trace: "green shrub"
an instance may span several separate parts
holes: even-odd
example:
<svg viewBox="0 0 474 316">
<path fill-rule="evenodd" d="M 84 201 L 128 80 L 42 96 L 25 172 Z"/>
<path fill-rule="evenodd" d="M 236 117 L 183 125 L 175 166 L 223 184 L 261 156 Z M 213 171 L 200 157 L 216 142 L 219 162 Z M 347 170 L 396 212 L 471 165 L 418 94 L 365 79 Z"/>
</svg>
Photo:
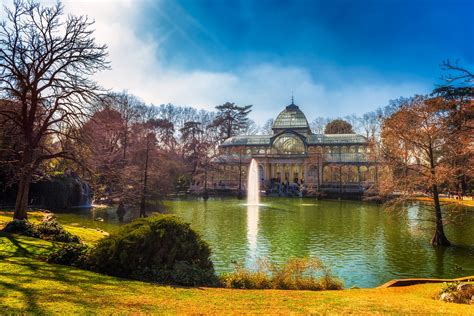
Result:
<svg viewBox="0 0 474 316">
<path fill-rule="evenodd" d="M 70 243 L 79 243 L 80 241 L 79 237 L 72 234 L 65 230 L 63 226 L 59 224 L 56 220 L 52 219 L 50 220 L 41 222 L 40 224 L 36 225 L 36 229 L 42 239 Z"/>
<path fill-rule="evenodd" d="M 111 275 L 167 284 L 176 284 L 189 286 L 202 285 L 215 285 L 217 281 L 212 263 L 210 259 L 210 248 L 189 225 L 172 216 L 162 215 L 138 219 L 129 224 L 125 225 L 119 233 L 113 234 L 99 241 L 97 245 L 90 253 L 90 261 L 94 269 L 99 272 Z"/>
<path fill-rule="evenodd" d="M 36 225 L 26 220 L 13 220 L 7 224 L 3 230 L 8 233 L 15 233 L 30 237 L 39 238 L 52 241 L 79 243 L 80 241 L 79 237 L 72 234 L 66 231 L 63 226 L 58 223 L 55 219 L 51 218 L 48 220 L 40 223 Z"/>
<path fill-rule="evenodd" d="M 3 229 L 3 231 L 8 233 L 19 234 L 27 236 L 39 238 L 40 237 L 38 233 L 35 228 L 34 224 L 26 220 L 21 220 L 15 219 L 7 223 Z"/>
<path fill-rule="evenodd" d="M 318 259 L 310 258 L 295 258 L 290 260 L 282 266 L 275 266 L 265 261 L 258 261 L 256 270 L 247 269 L 239 265 L 233 272 L 225 274 L 220 278 L 225 287 L 231 288 L 250 289 L 275 289 L 298 290 L 337 290 L 343 288 L 342 282 L 330 274 L 330 270 L 324 266 L 322 262 Z"/>
<path fill-rule="evenodd" d="M 84 244 L 70 243 L 68 244 L 64 244 L 62 247 L 48 255 L 47 260 L 48 263 L 52 263 L 73 266 L 85 269 L 88 269 L 90 265 L 88 256 L 91 248 Z"/>
</svg>

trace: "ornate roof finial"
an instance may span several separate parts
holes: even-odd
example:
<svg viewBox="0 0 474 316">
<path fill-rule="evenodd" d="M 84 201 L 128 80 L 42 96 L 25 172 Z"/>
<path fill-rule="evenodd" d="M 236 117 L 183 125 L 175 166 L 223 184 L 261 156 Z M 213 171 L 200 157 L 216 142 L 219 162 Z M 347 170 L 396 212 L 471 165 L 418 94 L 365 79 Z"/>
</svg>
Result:
<svg viewBox="0 0 474 316">
<path fill-rule="evenodd" d="M 290 100 L 292 100 L 291 104 L 294 105 L 294 99 L 293 90 L 292 92 L 292 99 Z"/>
</svg>

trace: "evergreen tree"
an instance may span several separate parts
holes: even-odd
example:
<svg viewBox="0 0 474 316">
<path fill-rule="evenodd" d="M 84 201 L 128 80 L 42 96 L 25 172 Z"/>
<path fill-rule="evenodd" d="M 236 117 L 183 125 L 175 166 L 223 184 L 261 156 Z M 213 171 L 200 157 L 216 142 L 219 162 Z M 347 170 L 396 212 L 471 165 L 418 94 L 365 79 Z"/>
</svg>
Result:
<svg viewBox="0 0 474 316">
<path fill-rule="evenodd" d="M 239 134 L 247 129 L 251 125 L 251 120 L 247 117 L 251 110 L 252 105 L 240 106 L 233 103 L 226 102 L 227 103 L 215 107 L 218 111 L 216 117 L 213 122 L 213 126 L 219 129 L 220 137 L 224 140 L 231 137 Z"/>
</svg>

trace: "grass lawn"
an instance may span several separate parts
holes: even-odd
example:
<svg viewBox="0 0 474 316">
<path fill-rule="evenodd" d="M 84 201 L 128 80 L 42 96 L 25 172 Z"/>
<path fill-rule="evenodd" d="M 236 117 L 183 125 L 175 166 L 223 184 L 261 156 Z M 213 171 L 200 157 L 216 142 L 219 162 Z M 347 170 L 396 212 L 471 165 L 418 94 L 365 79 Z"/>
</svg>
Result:
<svg viewBox="0 0 474 316">
<path fill-rule="evenodd" d="M 83 227 L 68 225 L 64 225 L 65 229 L 71 233 L 80 237 L 82 241 L 86 243 L 91 244 L 95 242 L 104 237 L 107 233 L 91 228 Z M 7 222 L 11 221 L 13 215 L 12 211 L 0 210 L 0 230 Z M 38 223 L 40 221 L 44 218 L 45 213 L 37 211 L 29 211 L 28 214 L 28 220 L 34 223 Z"/>
<path fill-rule="evenodd" d="M 446 198 L 442 197 L 438 200 L 440 200 L 440 202 L 448 204 L 457 204 L 469 207 L 474 207 L 474 200 L 458 200 L 451 198 Z M 433 200 L 432 198 L 428 197 L 417 197 L 416 200 L 432 202 Z"/>
<path fill-rule="evenodd" d="M 70 314 L 97 313 L 101 314 L 134 313 L 240 313 L 247 312 L 272 314 L 293 312 L 306 313 L 343 312 L 368 313 L 391 312 L 399 313 L 472 315 L 474 310 L 473 306 L 439 302 L 432 298 L 440 290 L 441 284 L 418 285 L 406 287 L 379 289 L 367 289 L 313 292 L 309 291 L 259 290 L 238 290 L 210 288 L 177 288 L 115 278 L 66 266 L 54 265 L 43 262 L 40 258 L 59 245 L 39 239 L 0 233 L 0 310 L 2 314 L 22 313 L 49 314 L 53 313 Z M 92 243 L 103 235 L 99 232 L 84 228 L 72 227 L 80 237 Z M 0 227 L 8 214 L 3 212 L 0 216 Z"/>
</svg>

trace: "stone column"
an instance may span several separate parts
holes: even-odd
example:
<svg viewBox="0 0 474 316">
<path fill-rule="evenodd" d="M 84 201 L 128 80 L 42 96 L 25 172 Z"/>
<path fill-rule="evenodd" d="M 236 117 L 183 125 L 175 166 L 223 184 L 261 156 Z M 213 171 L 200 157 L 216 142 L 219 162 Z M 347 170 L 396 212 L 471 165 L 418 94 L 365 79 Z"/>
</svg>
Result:
<svg viewBox="0 0 474 316">
<path fill-rule="evenodd" d="M 307 166 L 306 162 L 304 163 L 303 164 L 303 178 L 306 184 L 307 182 Z"/>
<path fill-rule="evenodd" d="M 297 168 L 298 178 L 299 182 L 301 178 L 301 164 L 299 163 L 297 163 Z"/>
<path fill-rule="evenodd" d="M 292 183 L 293 181 L 293 174 L 292 167 L 293 165 L 291 161 L 289 164 L 289 180 L 288 178 L 289 183 Z"/>
</svg>

